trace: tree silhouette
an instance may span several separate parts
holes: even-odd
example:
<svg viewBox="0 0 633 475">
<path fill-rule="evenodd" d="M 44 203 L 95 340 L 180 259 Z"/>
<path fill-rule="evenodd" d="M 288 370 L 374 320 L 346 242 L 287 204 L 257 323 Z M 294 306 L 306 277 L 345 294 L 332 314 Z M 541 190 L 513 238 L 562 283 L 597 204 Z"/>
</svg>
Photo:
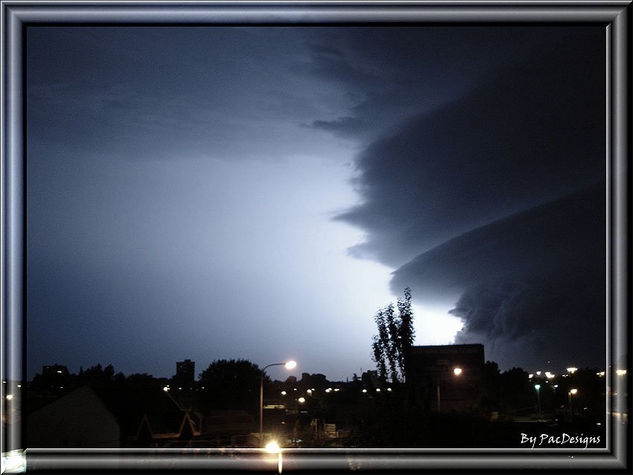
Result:
<svg viewBox="0 0 633 475">
<path fill-rule="evenodd" d="M 380 380 L 387 381 L 388 372 L 393 383 L 404 382 L 406 375 L 406 366 L 411 347 L 414 341 L 413 314 L 411 300 L 411 290 L 407 286 L 404 290 L 404 299 L 399 298 L 395 307 L 391 303 L 378 311 L 374 317 L 379 334 L 373 336 L 372 349 L 372 359 L 376 362 Z"/>
<path fill-rule="evenodd" d="M 200 374 L 200 383 L 208 404 L 213 408 L 220 409 L 243 409 L 255 412 L 259 403 L 259 386 L 261 371 L 257 365 L 247 360 L 241 359 L 237 360 L 233 359 L 227 360 L 222 359 L 212 362 L 208 368 Z M 270 379 L 265 375 L 265 382 Z"/>
</svg>

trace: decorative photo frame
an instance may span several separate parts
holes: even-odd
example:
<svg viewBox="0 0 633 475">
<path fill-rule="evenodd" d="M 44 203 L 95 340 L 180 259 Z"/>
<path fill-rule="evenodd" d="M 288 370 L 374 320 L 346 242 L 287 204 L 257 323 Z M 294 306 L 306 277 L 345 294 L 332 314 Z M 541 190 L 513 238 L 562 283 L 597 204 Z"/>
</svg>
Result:
<svg viewBox="0 0 633 475">
<path fill-rule="evenodd" d="M 3 384 L 1 396 L 4 404 L 2 443 L 3 467 L 8 473 L 29 470 L 113 470 L 140 469 L 293 471 L 326 470 L 348 470 L 533 469 L 630 469 L 630 431 L 626 417 L 629 381 L 617 374 L 615 355 L 629 355 L 629 326 L 630 218 L 629 199 L 631 64 L 631 2 L 618 0 L 596 1 L 450 1 L 360 2 L 316 1 L 308 2 L 72 2 L 2 1 L 3 52 L 2 235 L 2 359 L 2 379 L 21 384 L 26 376 L 26 249 L 25 245 L 26 147 L 25 54 L 26 30 L 31 27 L 54 26 L 221 26 L 389 26 L 438 25 L 495 27 L 501 25 L 590 25 L 603 27 L 607 45 L 605 77 L 607 96 L 606 118 L 607 208 L 607 364 L 605 378 L 607 390 L 607 440 L 605 449 L 464 449 L 448 448 L 426 449 L 404 448 L 284 449 L 282 453 L 269 454 L 259 449 L 56 449 L 29 448 L 25 443 L 25 422 L 21 416 L 22 395 L 12 395 L 10 408 L 5 404 L 7 391 Z"/>
</svg>

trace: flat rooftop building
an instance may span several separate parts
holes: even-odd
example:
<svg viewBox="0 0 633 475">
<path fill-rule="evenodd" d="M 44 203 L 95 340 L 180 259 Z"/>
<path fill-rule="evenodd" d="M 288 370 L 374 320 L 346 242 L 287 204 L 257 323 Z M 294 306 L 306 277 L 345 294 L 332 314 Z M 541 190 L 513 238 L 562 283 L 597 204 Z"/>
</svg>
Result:
<svg viewBox="0 0 633 475">
<path fill-rule="evenodd" d="M 483 391 L 484 347 L 480 344 L 413 346 L 407 365 L 407 381 L 410 386 L 413 401 L 432 411 L 441 412 L 477 412 Z"/>
</svg>

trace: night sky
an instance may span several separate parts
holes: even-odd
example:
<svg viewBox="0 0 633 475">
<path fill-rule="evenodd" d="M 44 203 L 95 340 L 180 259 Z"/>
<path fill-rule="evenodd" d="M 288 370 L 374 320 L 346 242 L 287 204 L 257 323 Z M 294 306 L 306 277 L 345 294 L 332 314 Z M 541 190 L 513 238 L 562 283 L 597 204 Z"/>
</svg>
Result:
<svg viewBox="0 0 633 475">
<path fill-rule="evenodd" d="M 294 374 L 319 372 L 336 381 L 375 367 L 369 356 L 375 311 L 412 287 L 417 344 L 484 343 L 487 357 L 504 368 L 555 369 L 571 365 L 605 367 L 606 269 L 605 40 L 603 27 L 414 27 L 406 28 L 206 27 L 202 28 L 29 27 L 27 35 L 27 359 L 29 379 L 45 364 L 67 364 L 70 370 L 111 362 L 117 371 L 173 376 L 177 359 L 193 358 L 198 373 L 216 358 L 246 358 L 261 366 L 291 358 L 299 362 Z M 273 378 L 286 378 L 284 370 L 272 369 Z"/>
</svg>

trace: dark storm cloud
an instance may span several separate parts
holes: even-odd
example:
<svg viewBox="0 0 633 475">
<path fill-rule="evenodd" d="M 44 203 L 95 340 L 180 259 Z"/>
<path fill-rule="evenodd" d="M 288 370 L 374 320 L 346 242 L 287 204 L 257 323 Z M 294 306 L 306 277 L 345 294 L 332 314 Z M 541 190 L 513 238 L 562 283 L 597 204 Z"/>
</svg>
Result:
<svg viewBox="0 0 633 475">
<path fill-rule="evenodd" d="M 374 259 L 398 268 L 391 283 L 394 294 L 411 285 L 417 303 L 454 305 L 453 313 L 464 320 L 464 330 L 456 336 L 458 342 L 484 342 L 488 358 L 497 360 L 502 366 L 543 364 L 545 358 L 560 364 L 604 364 L 605 306 L 604 189 L 605 169 L 605 134 L 604 39 L 600 29 L 569 30 L 545 44 L 530 41 L 504 64 L 489 64 L 484 76 L 471 75 L 471 86 L 449 101 L 426 108 L 411 98 L 412 109 L 419 112 L 394 123 L 390 133 L 371 141 L 358 156 L 356 186 L 363 201 L 337 218 L 366 230 L 366 240 L 349 251 L 356 256 Z M 355 112 L 348 117 L 314 125 L 344 132 L 357 116 Z M 370 99 L 357 106 L 358 110 L 369 107 Z"/>
<path fill-rule="evenodd" d="M 394 291 L 410 285 L 419 301 L 443 295 L 460 295 L 452 312 L 463 319 L 464 327 L 457 337 L 457 342 L 482 342 L 486 344 L 487 358 L 503 362 L 503 366 L 526 365 L 534 368 L 550 360 L 560 367 L 571 364 L 581 365 L 603 365 L 605 352 L 605 190 L 603 184 L 582 192 L 532 209 L 475 229 L 420 255 L 396 271 L 392 283 Z"/>
<path fill-rule="evenodd" d="M 435 110 L 404 121 L 394 134 L 371 143 L 357 160 L 358 177 L 357 188 L 363 198 L 362 203 L 338 218 L 368 230 L 367 241 L 352 250 L 356 255 L 373 257 L 389 265 L 400 265 L 419 253 L 477 226 L 590 185 L 604 177 L 604 74 L 599 62 L 603 55 L 603 41 L 598 34 L 583 34 L 571 41 L 560 41 L 546 52 L 533 54 L 516 66 L 501 68 L 488 76 L 488 80 L 459 99 Z"/>
<path fill-rule="evenodd" d="M 501 27 L 490 28 L 472 27 L 453 28 L 449 27 L 365 28 L 360 27 L 328 31 L 327 39 L 315 35 L 310 44 L 309 73 L 337 85 L 345 90 L 352 104 L 347 114 L 320 118 L 309 124 L 313 127 L 350 138 L 374 138 L 410 116 L 428 112 L 460 96 L 502 63 L 520 64 L 527 52 L 547 48 L 573 34 L 570 30 L 543 27 L 539 28 Z"/>
</svg>

